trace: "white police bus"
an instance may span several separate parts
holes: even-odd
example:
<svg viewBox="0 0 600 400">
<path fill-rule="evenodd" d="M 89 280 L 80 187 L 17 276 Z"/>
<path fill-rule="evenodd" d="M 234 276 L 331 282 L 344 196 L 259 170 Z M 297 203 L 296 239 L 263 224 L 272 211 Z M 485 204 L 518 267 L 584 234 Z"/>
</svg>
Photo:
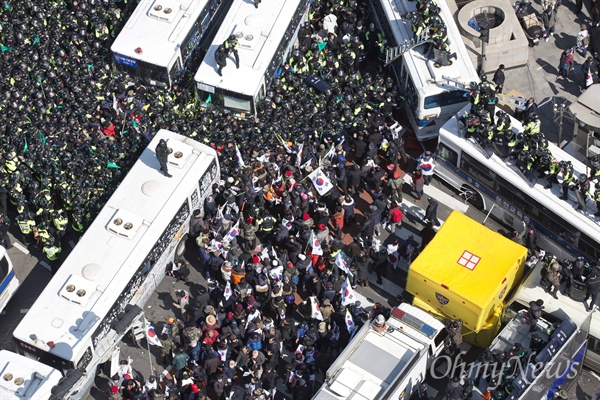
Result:
<svg viewBox="0 0 600 400">
<path fill-rule="evenodd" d="M 469 92 L 446 80 L 445 77 L 462 82 L 479 82 L 479 78 L 469 56 L 451 12 L 446 2 L 442 0 L 435 0 L 440 10 L 439 14 L 446 26 L 451 50 L 456 56 L 451 65 L 436 67 L 433 59 L 428 59 L 423 53 L 425 45 L 420 45 L 406 52 L 395 61 L 390 64 L 405 100 L 403 105 L 417 139 L 421 141 L 435 138 L 443 124 L 469 101 Z M 370 2 L 376 23 L 383 33 L 389 47 L 400 46 L 413 38 L 412 23 L 407 19 L 401 18 L 408 13 L 416 11 L 417 2 L 406 0 L 374 0 Z"/>
<path fill-rule="evenodd" d="M 264 97 L 273 80 L 286 59 L 296 40 L 301 23 L 306 20 L 309 8 L 309 0 L 270 0 L 262 3 L 256 9 L 251 1 L 239 1 L 232 5 L 226 16 L 194 78 L 197 97 L 203 104 L 211 103 L 218 107 L 227 109 L 241 117 L 247 117 L 256 114 L 256 104 Z M 222 71 L 222 77 L 218 75 L 215 54 L 217 48 L 233 34 L 238 40 L 238 50 L 240 65 L 237 70 L 232 54 L 228 58 L 228 64 Z"/>
<path fill-rule="evenodd" d="M 81 398 L 93 382 L 98 365 L 110 359 L 115 347 L 133 325 L 138 325 L 145 304 L 162 280 L 168 264 L 180 258 L 184 253 L 190 218 L 194 209 L 201 209 L 205 199 L 212 191 L 212 185 L 220 180 L 220 170 L 216 152 L 211 148 L 183 136 L 164 130 L 160 130 L 88 229 L 20 323 L 13 333 L 19 352 L 61 371 L 68 378 L 61 383 L 60 393 L 68 393 L 71 399 Z M 170 152 L 168 157 L 170 178 L 161 174 L 155 152 L 159 139 L 165 139 Z"/>
<path fill-rule="evenodd" d="M 2 311 L 8 302 L 16 292 L 19 286 L 19 282 L 15 274 L 14 268 L 12 263 L 5 248 L 0 245 L 0 312 Z"/>
<path fill-rule="evenodd" d="M 62 377 L 60 371 L 31 359 L 15 353 L 5 350 L 0 350 L 0 399 L 5 400 L 44 399 L 48 399 L 52 398 L 52 390 L 59 382 Z"/>
<path fill-rule="evenodd" d="M 578 201 L 575 191 L 569 190 L 568 200 L 561 200 L 561 184 L 555 184 L 549 189 L 545 189 L 546 179 L 537 179 L 537 173 L 523 175 L 512 160 L 499 158 L 495 153 L 488 158 L 484 151 L 472 139 L 466 139 L 462 134 L 456 114 L 440 130 L 435 173 L 442 179 L 461 192 L 469 202 L 477 208 L 491 213 L 494 217 L 508 225 L 516 228 L 524 223 L 532 223 L 539 235 L 538 243 L 540 247 L 561 259 L 571 259 L 581 255 L 591 262 L 596 262 L 600 257 L 600 217 L 595 216 L 596 204 L 588 198 L 585 211 L 577 209 Z M 555 145 L 550 143 L 549 147 L 554 158 L 558 161 L 571 161 L 576 178 L 586 173 L 586 166 Z M 522 132 L 522 124 L 511 117 L 514 133 Z M 458 115 L 463 115 L 470 107 L 466 106 Z"/>
<path fill-rule="evenodd" d="M 170 89 L 185 71 L 186 65 L 199 44 L 221 6 L 224 0 L 141 0 L 131 16 L 111 46 L 112 57 L 114 68 L 125 72 L 132 77 L 137 77 L 147 84 Z M 226 4 L 232 0 L 225 0 Z M 224 3 L 223 8 L 228 7 Z"/>
</svg>

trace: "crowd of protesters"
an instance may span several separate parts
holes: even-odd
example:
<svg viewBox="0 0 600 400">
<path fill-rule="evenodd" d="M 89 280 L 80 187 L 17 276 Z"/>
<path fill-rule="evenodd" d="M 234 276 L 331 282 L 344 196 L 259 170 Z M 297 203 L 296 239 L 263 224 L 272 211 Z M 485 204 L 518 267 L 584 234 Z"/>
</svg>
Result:
<svg viewBox="0 0 600 400">
<path fill-rule="evenodd" d="M 183 315 L 170 319 L 162 336 L 164 363 L 172 373 L 166 383 L 151 376 L 142 386 L 125 364 L 111 386 L 110 395 L 116 398 L 247 399 L 274 398 L 279 378 L 294 399 L 309 398 L 315 389 L 314 376 L 334 359 L 351 336 L 343 313 L 347 310 L 357 328 L 386 310 L 377 304 L 369 315 L 357 301 L 342 305 L 341 290 L 347 279 L 351 286 L 368 285 L 369 267 L 376 270 L 379 282 L 389 264 L 389 253 L 414 252 L 416 244 L 393 241 L 385 247 L 377 238 L 385 226 L 392 232 L 402 223 L 402 180 L 399 169 L 408 162 L 402 137 L 393 127 L 399 94 L 394 82 L 378 65 L 386 44 L 370 19 L 367 1 L 313 1 L 307 22 L 301 26 L 298 43 L 253 119 L 237 120 L 220 108 L 199 109 L 193 94 L 182 84 L 164 92 L 112 69 L 109 47 L 136 5 L 134 1 L 76 0 L 65 2 L 3 1 L 0 30 L 2 85 L 1 159 L 2 245 L 11 246 L 7 231 L 13 217 L 23 243 L 37 246 L 58 268 L 64 235 L 83 233 L 158 129 L 168 129 L 205 142 L 218 151 L 223 182 L 205 202 L 202 212 L 192 219 L 192 229 L 199 248 L 199 259 L 174 266 L 171 273 L 185 281 L 190 268 L 199 268 L 209 283 L 207 292 L 193 298 L 186 289 L 177 290 L 177 302 Z M 308 175 L 318 168 L 332 187 L 324 193 L 316 191 Z M 322 93 L 303 82 L 308 75 L 318 75 L 331 85 Z M 236 223 L 241 234 L 223 247 L 217 245 Z M 373 197 L 366 210 L 354 210 L 364 189 Z M 343 241 L 349 230 L 358 230 L 355 240 Z M 320 241 L 320 255 L 314 249 L 314 240 Z M 325 17 L 338 23 L 322 25 Z M 336 266 L 342 254 L 345 265 Z"/>
</svg>

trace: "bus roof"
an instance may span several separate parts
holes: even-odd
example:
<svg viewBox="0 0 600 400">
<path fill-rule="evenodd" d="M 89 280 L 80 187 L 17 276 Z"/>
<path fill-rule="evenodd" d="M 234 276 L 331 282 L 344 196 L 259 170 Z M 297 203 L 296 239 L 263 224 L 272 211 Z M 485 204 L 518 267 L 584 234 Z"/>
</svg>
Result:
<svg viewBox="0 0 600 400">
<path fill-rule="evenodd" d="M 207 4 L 209 0 L 141 0 L 129 19 L 111 46 L 111 51 L 123 56 L 161 66 L 167 67 L 171 61 L 176 51 L 183 41 L 200 14 Z M 140 53 L 135 52 L 137 48 L 141 49 Z"/>
<path fill-rule="evenodd" d="M 600 217 L 594 216 L 595 205 L 591 199 L 587 199 L 587 211 L 577 210 L 577 201 L 571 192 L 567 201 L 560 199 L 561 194 L 560 185 L 554 185 L 549 189 L 545 189 L 545 180 L 540 179 L 531 187 L 517 170 L 510 159 L 505 160 L 493 154 L 488 160 L 473 139 L 467 139 L 459 135 L 460 131 L 456 114 L 441 128 L 439 134 L 441 140 L 452 143 L 456 147 L 469 154 L 483 164 L 491 168 L 495 173 L 499 174 L 518 188 L 539 202 L 551 212 L 562 217 L 569 216 L 569 220 L 575 226 L 591 237 L 597 239 L 600 231 Z M 571 161 L 576 177 L 582 174 L 586 174 L 586 166 L 581 162 L 554 144 L 549 143 L 549 148 L 554 158 L 558 161 Z M 511 118 L 514 133 L 523 132 L 522 124 L 511 116 Z M 460 111 L 458 116 L 468 112 L 470 104 Z"/>
<path fill-rule="evenodd" d="M 216 152 L 211 148 L 193 140 L 165 130 L 160 130 L 143 153 L 43 291 L 13 333 L 15 338 L 28 344 L 39 348 L 65 360 L 77 361 L 89 343 L 85 339 L 92 335 L 124 290 L 138 268 L 149 260 L 149 255 L 161 254 L 168 243 L 161 242 L 163 231 L 179 228 L 180 224 L 170 224 L 180 213 L 180 208 L 188 207 L 188 197 L 210 166 L 218 177 L 218 165 Z M 166 139 L 168 147 L 175 150 L 169 157 L 171 179 L 161 175 L 155 149 L 160 139 Z M 201 204 L 202 192 L 199 199 L 192 198 L 192 206 Z M 171 163 L 178 155 L 179 168 Z M 49 347 L 48 342 L 54 342 L 54 348 Z M 128 230 L 127 222 L 132 223 Z"/>
<path fill-rule="evenodd" d="M 334 362 L 327 372 L 329 378 L 313 398 L 313 400 L 345 399 L 370 400 L 380 399 L 390 386 L 402 378 L 406 367 L 414 357 L 418 357 L 420 353 L 444 326 L 441 322 L 425 312 L 406 303 L 402 303 L 392 311 L 392 317 L 387 320 L 385 324 L 396 329 L 382 334 L 372 329 L 369 323 L 366 323 Z M 422 325 L 421 331 L 416 329 L 416 325 Z M 395 314 L 407 318 L 394 318 Z M 409 324 L 404 319 L 414 322 Z"/>
<path fill-rule="evenodd" d="M 270 0 L 255 8 L 252 2 L 240 1 L 234 3 L 223 21 L 217 34 L 194 78 L 197 82 L 253 97 L 262 83 L 262 79 L 276 52 L 286 50 L 280 48 L 280 44 L 301 0 Z M 215 54 L 218 47 L 232 34 L 238 37 L 238 51 L 240 62 L 240 68 L 236 70 L 233 55 L 228 55 L 227 67 L 222 70 L 223 77 L 218 75 Z"/>
<path fill-rule="evenodd" d="M 431 86 L 431 83 L 446 83 L 444 76 L 467 83 L 471 81 L 480 81 L 466 49 L 463 43 L 460 33 L 447 3 L 443 0 L 435 0 L 440 10 L 440 15 L 446 25 L 448 38 L 450 42 L 451 53 L 456 52 L 457 58 L 452 60 L 452 65 L 435 68 L 433 58 L 428 59 L 423 53 L 425 45 L 420 45 L 410 50 L 402 56 L 409 69 L 416 89 L 426 94 L 430 91 L 437 93 L 447 91 L 442 85 Z M 407 19 L 401 17 L 409 12 L 416 12 L 417 2 L 405 0 L 379 0 L 387 17 L 397 45 L 399 46 L 413 38 L 412 23 Z"/>
<path fill-rule="evenodd" d="M 0 385 L 0 399 L 5 400 L 15 400 L 40 399 L 49 398 L 51 394 L 50 390 L 57 384 L 62 377 L 61 373 L 54 368 L 37 361 L 15 353 L 5 350 L 0 350 Z"/>
</svg>

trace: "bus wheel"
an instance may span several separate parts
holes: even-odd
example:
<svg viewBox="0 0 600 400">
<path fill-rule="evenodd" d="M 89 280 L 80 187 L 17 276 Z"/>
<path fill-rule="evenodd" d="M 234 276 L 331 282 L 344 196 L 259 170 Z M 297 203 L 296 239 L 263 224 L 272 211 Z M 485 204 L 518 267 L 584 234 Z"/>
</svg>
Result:
<svg viewBox="0 0 600 400">
<path fill-rule="evenodd" d="M 480 193 L 470 186 L 465 185 L 461 187 L 460 196 L 464 199 L 465 203 L 470 204 L 480 211 L 484 211 L 484 204 L 483 199 Z"/>
<path fill-rule="evenodd" d="M 183 258 L 185 252 L 186 246 L 186 242 L 189 234 L 185 234 L 180 240 L 176 248 L 174 259 L 175 262 Z"/>
</svg>

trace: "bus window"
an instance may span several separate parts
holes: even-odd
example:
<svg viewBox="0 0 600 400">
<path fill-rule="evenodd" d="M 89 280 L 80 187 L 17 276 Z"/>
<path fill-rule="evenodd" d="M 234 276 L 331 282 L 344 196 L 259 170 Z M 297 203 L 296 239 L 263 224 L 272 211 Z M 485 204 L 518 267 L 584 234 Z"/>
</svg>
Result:
<svg viewBox="0 0 600 400">
<path fill-rule="evenodd" d="M 177 78 L 182 70 L 182 66 L 181 61 L 178 57 L 175 62 L 171 68 L 169 72 L 169 74 L 171 82 L 173 82 L 177 81 Z"/>
<path fill-rule="evenodd" d="M 594 241 L 588 236 L 584 234 L 581 234 L 579 244 L 579 248 L 581 252 L 585 254 L 590 258 L 594 260 L 600 259 L 600 250 L 595 245 Z"/>
<path fill-rule="evenodd" d="M 463 152 L 461 159 L 461 169 L 463 170 L 480 182 L 493 182 L 493 181 L 490 175 L 490 170 L 475 159 L 469 155 Z"/>
<path fill-rule="evenodd" d="M 437 152 L 437 156 L 447 161 L 452 164 L 452 165 L 457 166 L 458 160 L 458 153 L 455 151 L 451 149 L 444 144 L 440 142 L 438 148 Z"/>
<path fill-rule="evenodd" d="M 405 96 L 408 102 L 411 106 L 412 107 L 417 107 L 418 103 L 418 93 L 415 87 L 413 80 L 411 76 L 407 75 L 405 80 L 404 81 L 405 85 L 403 87 Z"/>
<path fill-rule="evenodd" d="M 451 90 L 453 91 L 443 92 L 435 95 L 429 96 L 424 99 L 424 108 L 428 109 L 447 106 L 459 103 L 466 102 L 470 93 L 462 90 Z"/>
</svg>

